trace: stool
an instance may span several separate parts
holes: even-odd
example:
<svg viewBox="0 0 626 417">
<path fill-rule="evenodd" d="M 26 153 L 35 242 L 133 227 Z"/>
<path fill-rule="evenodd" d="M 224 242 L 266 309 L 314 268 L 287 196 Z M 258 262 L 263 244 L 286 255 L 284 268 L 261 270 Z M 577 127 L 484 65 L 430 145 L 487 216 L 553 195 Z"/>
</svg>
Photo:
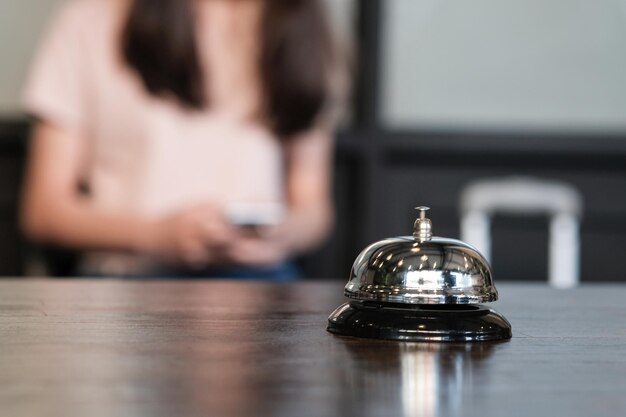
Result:
<svg viewBox="0 0 626 417">
<path fill-rule="evenodd" d="M 522 177 L 513 177 L 500 179 L 483 179 L 471 183 L 464 188 L 461 195 L 461 239 L 474 246 L 490 261 L 491 257 L 491 217 L 496 213 L 519 215 L 546 215 L 550 217 L 549 242 L 548 278 L 550 285 L 556 288 L 571 288 L 579 284 L 579 256 L 580 246 L 579 225 L 583 210 L 583 199 L 576 188 L 568 184 L 556 181 Z"/>
</svg>

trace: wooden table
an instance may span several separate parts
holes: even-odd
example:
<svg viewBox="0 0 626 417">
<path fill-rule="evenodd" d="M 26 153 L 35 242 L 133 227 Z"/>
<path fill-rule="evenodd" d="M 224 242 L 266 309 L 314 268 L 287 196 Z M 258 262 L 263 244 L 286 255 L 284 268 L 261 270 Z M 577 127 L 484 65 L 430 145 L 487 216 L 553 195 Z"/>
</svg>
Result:
<svg viewBox="0 0 626 417">
<path fill-rule="evenodd" d="M 497 344 L 414 344 L 338 337 L 325 332 L 327 315 L 343 301 L 341 281 L 288 284 L 215 281 L 175 282 L 129 282 L 109 280 L 4 280 L 0 282 L 0 416 L 40 416 L 402 416 L 621 416 L 626 415 L 626 286 L 588 286 L 568 291 L 552 290 L 543 285 L 499 284 L 501 300 L 492 305 L 513 323 L 513 340 Z"/>
</svg>

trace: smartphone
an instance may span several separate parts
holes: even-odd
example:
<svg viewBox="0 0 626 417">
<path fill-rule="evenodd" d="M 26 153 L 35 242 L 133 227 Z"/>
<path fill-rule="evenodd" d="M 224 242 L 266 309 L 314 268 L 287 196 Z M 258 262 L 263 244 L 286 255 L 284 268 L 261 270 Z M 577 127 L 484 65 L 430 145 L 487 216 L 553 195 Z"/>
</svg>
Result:
<svg viewBox="0 0 626 417">
<path fill-rule="evenodd" d="M 266 226 L 275 226 L 279 224 L 283 221 L 285 214 L 285 210 L 282 204 L 268 203 L 237 203 L 226 206 L 226 215 L 228 220 L 232 225 L 243 228 L 256 229 Z"/>
</svg>

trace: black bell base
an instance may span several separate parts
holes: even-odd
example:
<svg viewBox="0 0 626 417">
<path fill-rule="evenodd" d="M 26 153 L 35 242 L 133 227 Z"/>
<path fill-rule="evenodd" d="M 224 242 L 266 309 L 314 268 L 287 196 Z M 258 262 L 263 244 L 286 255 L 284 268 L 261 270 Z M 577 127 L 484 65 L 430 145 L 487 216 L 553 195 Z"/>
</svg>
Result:
<svg viewBox="0 0 626 417">
<path fill-rule="evenodd" d="M 368 338 L 420 342 L 475 342 L 505 340 L 512 337 L 510 323 L 499 313 L 483 305 L 445 305 L 441 304 L 425 305 L 412 305 L 385 303 L 368 301 L 351 301 L 340 306 L 329 316 L 327 330 L 332 333 L 341 335 Z"/>
</svg>

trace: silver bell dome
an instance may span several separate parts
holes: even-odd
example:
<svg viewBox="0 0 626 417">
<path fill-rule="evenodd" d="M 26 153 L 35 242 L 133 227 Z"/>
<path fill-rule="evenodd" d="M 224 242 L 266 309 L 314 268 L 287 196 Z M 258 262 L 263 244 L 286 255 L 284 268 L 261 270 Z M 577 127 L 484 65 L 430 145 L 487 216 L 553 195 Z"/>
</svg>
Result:
<svg viewBox="0 0 626 417">
<path fill-rule="evenodd" d="M 459 240 L 437 237 L 432 236 L 432 225 L 430 219 L 426 218 L 427 207 L 417 207 L 420 214 L 414 225 L 413 236 L 390 238 L 371 244 L 360 253 L 353 265 L 350 279 L 345 288 L 345 295 L 353 299 L 408 304 L 476 304 L 495 301 L 498 297 L 492 278 L 492 272 L 486 259 L 473 247 Z"/>
</svg>

